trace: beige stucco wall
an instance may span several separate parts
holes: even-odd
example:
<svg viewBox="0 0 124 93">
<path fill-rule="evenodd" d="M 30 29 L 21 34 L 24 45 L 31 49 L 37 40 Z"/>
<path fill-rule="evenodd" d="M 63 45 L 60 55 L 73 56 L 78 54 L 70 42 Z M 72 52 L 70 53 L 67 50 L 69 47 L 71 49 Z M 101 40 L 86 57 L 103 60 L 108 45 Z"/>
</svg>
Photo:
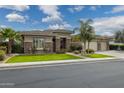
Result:
<svg viewBox="0 0 124 93">
<path fill-rule="evenodd" d="M 33 38 L 40 37 L 38 38 L 43 38 L 44 40 L 44 46 L 45 48 L 43 49 L 46 49 L 50 52 L 54 51 L 53 50 L 52 37 L 46 36 L 24 36 L 24 51 L 25 53 L 29 51 L 26 50 L 30 50 L 33 46 Z M 41 50 L 41 52 L 42 52 L 42 51 Z"/>
<path fill-rule="evenodd" d="M 97 41 L 94 41 L 90 42 L 90 49 L 92 49 L 96 51 L 98 50 L 98 42 Z M 101 41 L 100 44 L 101 44 L 101 48 L 100 51 L 104 51 L 109 50 L 107 48 L 108 44 L 107 46 L 107 41 Z M 72 42 L 72 46 L 73 45 L 77 46 L 83 44 L 80 42 Z M 88 48 L 87 44 L 89 43 L 86 43 L 86 48 Z"/>
<path fill-rule="evenodd" d="M 62 37 L 62 38 L 71 39 L 71 38 L 70 34 L 66 33 L 55 33 L 53 34 L 59 38 Z"/>
<path fill-rule="evenodd" d="M 107 42 L 101 42 L 101 50 L 103 51 L 107 50 Z"/>
<path fill-rule="evenodd" d="M 24 42 L 33 42 L 32 36 L 24 36 Z"/>
<path fill-rule="evenodd" d="M 38 38 L 43 38 L 45 42 L 52 42 L 52 37 L 46 36 L 24 36 L 24 42 L 33 42 L 33 38 L 40 37 Z"/>
<path fill-rule="evenodd" d="M 93 41 L 91 42 L 90 43 L 90 49 L 92 49 L 96 51 L 97 51 L 97 41 Z M 88 42 L 86 45 L 86 48 L 88 48 Z"/>
</svg>

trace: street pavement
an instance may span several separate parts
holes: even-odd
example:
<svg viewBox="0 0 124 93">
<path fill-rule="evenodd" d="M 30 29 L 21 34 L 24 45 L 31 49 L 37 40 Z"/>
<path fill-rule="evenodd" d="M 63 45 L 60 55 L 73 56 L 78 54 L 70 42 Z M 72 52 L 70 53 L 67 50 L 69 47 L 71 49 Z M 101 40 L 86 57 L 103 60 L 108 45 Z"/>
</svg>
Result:
<svg viewBox="0 0 124 93">
<path fill-rule="evenodd" d="M 124 59 L 117 59 L 115 60 L 110 60 L 98 61 L 86 62 L 82 62 L 63 64 L 56 64 L 49 66 L 51 65 L 45 65 L 40 67 L 40 66 L 41 65 L 28 68 L 21 68 L 5 70 L 0 69 L 0 87 L 4 87 L 6 88 L 10 87 L 19 88 L 114 88 L 118 87 L 120 88 L 124 88 Z"/>
</svg>

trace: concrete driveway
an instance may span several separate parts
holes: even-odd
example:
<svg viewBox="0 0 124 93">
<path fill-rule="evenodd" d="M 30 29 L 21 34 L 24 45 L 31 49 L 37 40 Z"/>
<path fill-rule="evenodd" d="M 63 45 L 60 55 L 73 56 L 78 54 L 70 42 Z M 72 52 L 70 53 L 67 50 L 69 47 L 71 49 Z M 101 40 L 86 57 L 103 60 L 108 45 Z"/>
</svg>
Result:
<svg viewBox="0 0 124 93">
<path fill-rule="evenodd" d="M 124 51 L 118 51 L 112 50 L 114 51 L 101 51 L 95 53 L 110 55 L 118 58 L 124 58 Z"/>
</svg>

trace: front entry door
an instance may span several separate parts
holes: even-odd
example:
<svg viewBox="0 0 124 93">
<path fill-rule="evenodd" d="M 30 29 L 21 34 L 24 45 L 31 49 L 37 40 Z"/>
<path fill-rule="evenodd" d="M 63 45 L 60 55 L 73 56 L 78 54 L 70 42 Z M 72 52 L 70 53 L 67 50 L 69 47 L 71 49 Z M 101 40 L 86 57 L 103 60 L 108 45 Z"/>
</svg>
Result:
<svg viewBox="0 0 124 93">
<path fill-rule="evenodd" d="M 56 52 L 56 37 L 53 37 L 53 52 Z"/>
<path fill-rule="evenodd" d="M 60 41 L 60 49 L 63 50 L 61 49 L 66 49 L 66 38 L 61 38 Z"/>
<path fill-rule="evenodd" d="M 98 46 L 96 47 L 98 47 L 98 51 L 102 50 L 101 49 L 101 44 L 102 43 L 98 42 Z"/>
</svg>

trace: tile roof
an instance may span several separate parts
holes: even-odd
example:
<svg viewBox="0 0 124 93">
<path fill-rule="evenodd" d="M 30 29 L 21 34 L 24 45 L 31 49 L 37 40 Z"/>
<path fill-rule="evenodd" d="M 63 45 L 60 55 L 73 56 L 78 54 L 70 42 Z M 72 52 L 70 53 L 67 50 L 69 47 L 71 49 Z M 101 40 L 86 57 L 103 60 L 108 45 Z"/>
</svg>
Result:
<svg viewBox="0 0 124 93">
<path fill-rule="evenodd" d="M 68 30 L 64 30 L 60 29 L 62 30 L 58 29 L 56 30 L 52 30 L 48 29 L 50 30 L 45 30 L 43 31 L 39 30 L 25 31 L 20 31 L 19 33 L 22 35 L 47 35 L 54 36 L 54 33 L 66 33 L 71 34 L 72 32 Z"/>
</svg>

